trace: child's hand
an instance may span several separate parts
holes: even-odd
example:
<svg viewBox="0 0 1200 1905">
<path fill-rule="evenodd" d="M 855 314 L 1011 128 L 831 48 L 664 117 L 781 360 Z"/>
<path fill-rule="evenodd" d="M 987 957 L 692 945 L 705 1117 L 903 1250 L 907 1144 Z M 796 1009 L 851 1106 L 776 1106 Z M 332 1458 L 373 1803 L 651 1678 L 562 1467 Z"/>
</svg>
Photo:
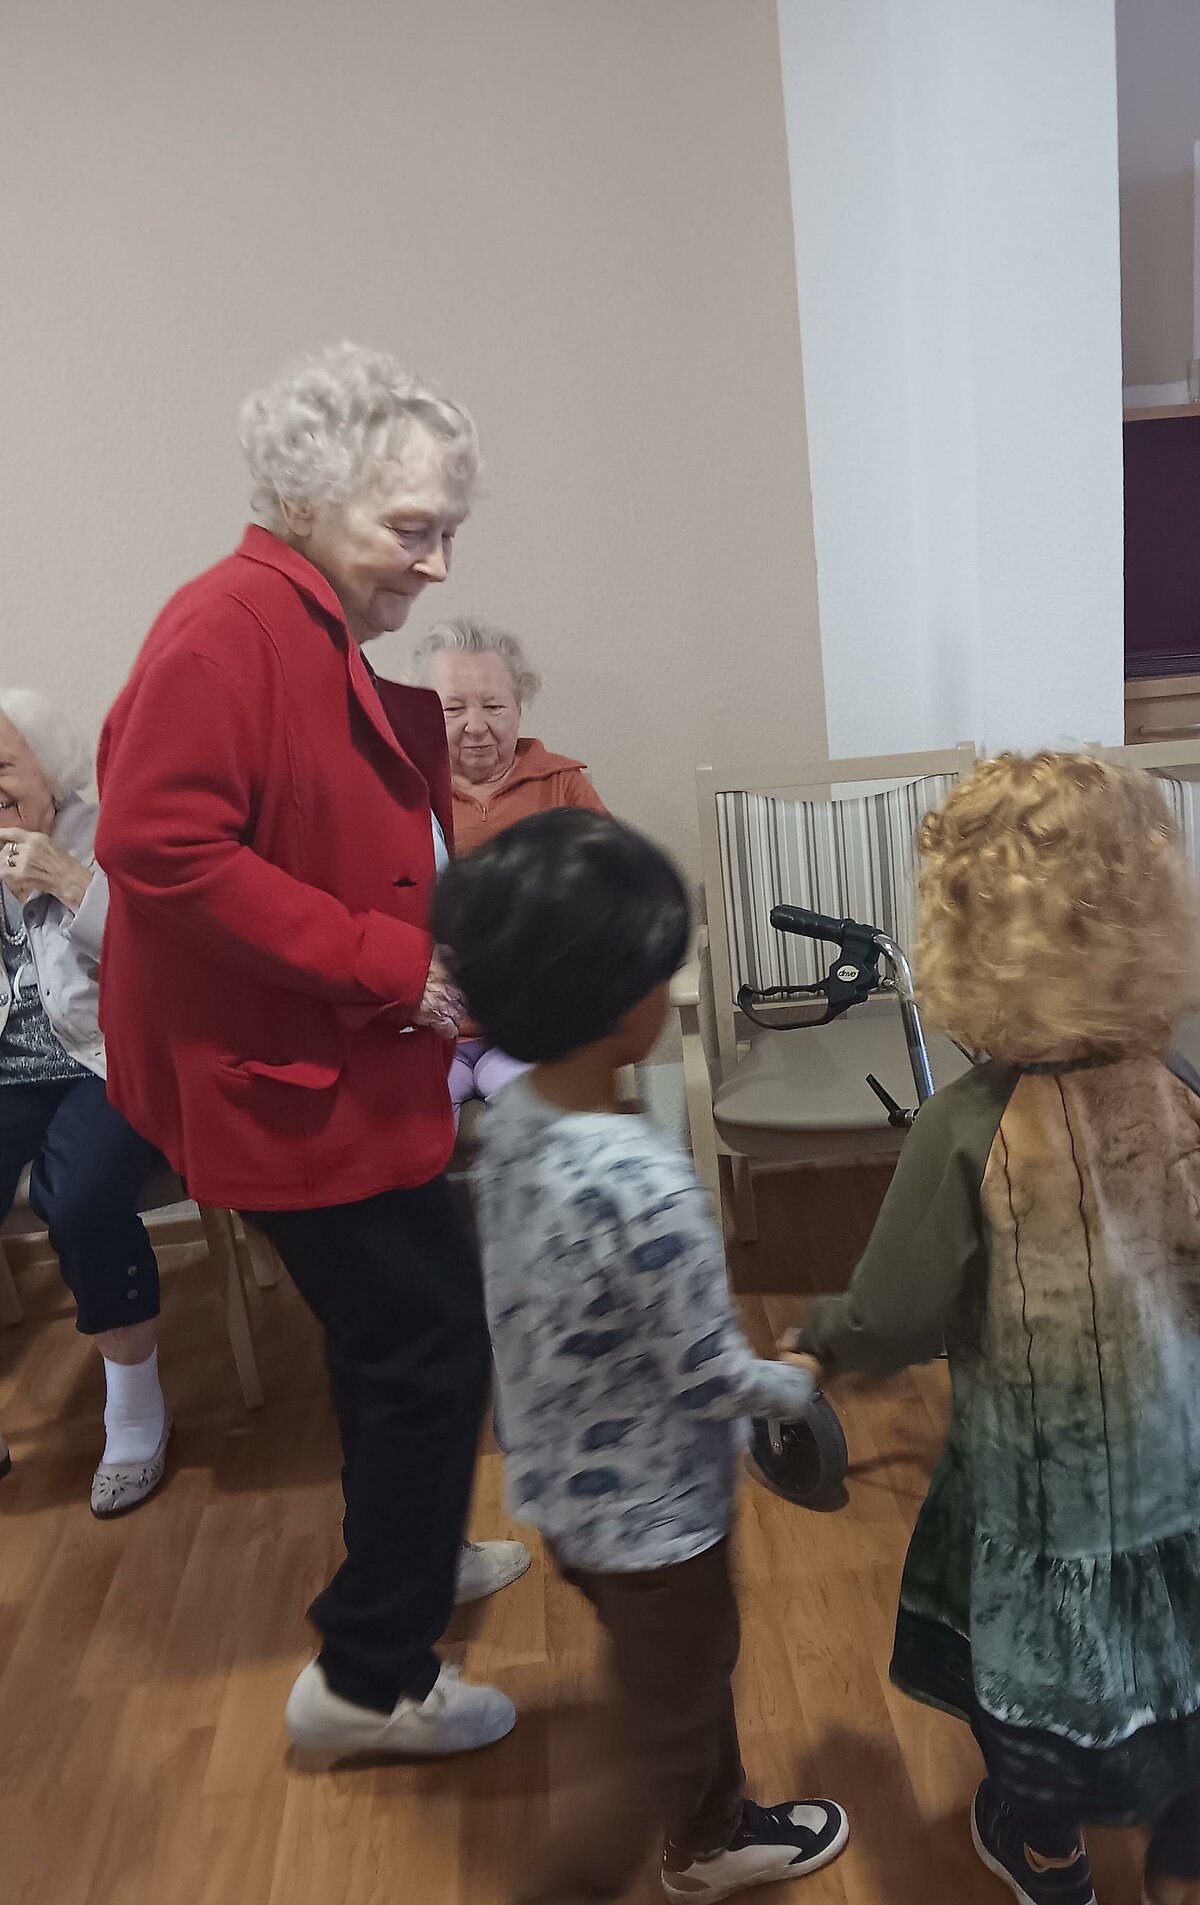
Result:
<svg viewBox="0 0 1200 1905">
<path fill-rule="evenodd" d="M 818 1387 L 822 1387 L 825 1380 L 825 1370 L 820 1360 L 810 1355 L 782 1349 L 778 1359 L 787 1365 L 801 1369 L 812 1376 Z M 791 1338 L 783 1340 L 795 1340 Z"/>
</svg>

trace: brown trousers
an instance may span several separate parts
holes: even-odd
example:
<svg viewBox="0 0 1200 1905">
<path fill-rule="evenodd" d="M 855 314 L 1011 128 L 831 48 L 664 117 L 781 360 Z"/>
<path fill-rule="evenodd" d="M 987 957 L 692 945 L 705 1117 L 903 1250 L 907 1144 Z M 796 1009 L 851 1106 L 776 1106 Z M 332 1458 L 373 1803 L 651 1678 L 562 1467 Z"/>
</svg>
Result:
<svg viewBox="0 0 1200 1905">
<path fill-rule="evenodd" d="M 655 1843 L 664 1837 L 689 1858 L 716 1852 L 731 1844 L 740 1823 L 744 1782 L 731 1682 L 740 1647 L 740 1624 L 726 1540 L 678 1566 L 640 1573 L 599 1573 L 562 1566 L 562 1574 L 592 1604 L 608 1637 L 611 1695 L 604 1715 L 603 1740 L 592 1775 L 565 1803 L 563 1821 L 542 1854 L 533 1876 L 516 1895 L 521 1905 L 574 1905 L 622 1897 Z"/>
</svg>

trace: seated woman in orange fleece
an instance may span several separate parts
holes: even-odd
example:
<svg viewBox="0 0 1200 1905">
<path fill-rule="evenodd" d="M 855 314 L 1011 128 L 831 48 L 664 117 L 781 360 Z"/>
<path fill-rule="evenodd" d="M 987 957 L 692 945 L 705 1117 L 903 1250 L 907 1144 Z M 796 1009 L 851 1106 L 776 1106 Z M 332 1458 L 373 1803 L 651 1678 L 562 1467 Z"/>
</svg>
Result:
<svg viewBox="0 0 1200 1905">
<path fill-rule="evenodd" d="M 520 737 L 522 715 L 542 685 L 518 638 L 471 619 L 460 618 L 437 625 L 415 650 L 409 680 L 437 691 L 443 705 L 451 765 L 455 853 L 461 858 L 517 821 L 536 812 L 568 807 L 607 812 L 581 762 L 548 752 L 540 740 Z M 456 1122 L 463 1104 L 473 1097 L 486 1101 L 529 1067 L 469 1035 L 459 1041 L 449 1077 Z"/>
</svg>

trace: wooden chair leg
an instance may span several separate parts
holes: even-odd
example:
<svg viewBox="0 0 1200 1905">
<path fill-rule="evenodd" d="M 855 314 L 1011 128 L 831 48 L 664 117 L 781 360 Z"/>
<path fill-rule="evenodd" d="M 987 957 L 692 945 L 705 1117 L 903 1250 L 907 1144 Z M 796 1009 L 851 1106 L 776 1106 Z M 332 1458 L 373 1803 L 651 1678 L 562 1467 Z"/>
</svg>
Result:
<svg viewBox="0 0 1200 1905">
<path fill-rule="evenodd" d="M 255 1409 L 263 1405 L 264 1398 L 257 1364 L 238 1255 L 233 1216 L 231 1212 L 201 1205 L 199 1210 L 209 1258 L 223 1285 L 227 1328 L 246 1408 Z"/>
<path fill-rule="evenodd" d="M 15 1326 L 23 1321 L 24 1317 L 23 1307 L 3 1246 L 0 1244 L 0 1325 L 7 1327 Z"/>
<path fill-rule="evenodd" d="M 279 1280 L 280 1267 L 278 1257 L 268 1237 L 254 1225 L 243 1220 L 237 1220 L 246 1244 L 246 1258 L 258 1289 L 269 1289 L 275 1287 Z"/>
<path fill-rule="evenodd" d="M 686 1007 L 681 1013 L 685 1092 L 690 1142 L 697 1174 L 708 1189 L 719 1210 L 723 1205 L 723 1186 L 712 1105 L 712 1082 L 700 1032 L 698 1011 Z"/>
<path fill-rule="evenodd" d="M 750 1160 L 736 1156 L 733 1160 L 733 1208 L 735 1236 L 740 1243 L 755 1243 L 758 1239 L 758 1228 L 756 1204 Z"/>
</svg>

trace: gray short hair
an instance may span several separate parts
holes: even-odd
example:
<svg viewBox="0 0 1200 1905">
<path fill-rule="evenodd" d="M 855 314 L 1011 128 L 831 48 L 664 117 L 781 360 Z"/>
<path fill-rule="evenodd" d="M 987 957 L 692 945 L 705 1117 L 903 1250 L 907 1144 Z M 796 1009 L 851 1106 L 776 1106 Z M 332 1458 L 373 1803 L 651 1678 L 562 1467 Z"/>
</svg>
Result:
<svg viewBox="0 0 1200 1905">
<path fill-rule="evenodd" d="M 413 650 L 407 678 L 414 685 L 428 685 L 430 660 L 440 651 L 473 655 L 496 653 L 505 662 L 518 703 L 524 708 L 535 698 L 541 687 L 541 677 L 532 665 L 522 643 L 516 636 L 472 618 L 460 617 L 437 624 Z"/>
<path fill-rule="evenodd" d="M 63 719 L 50 701 L 39 692 L 30 689 L 0 687 L 0 711 L 25 740 L 58 798 L 87 789 L 92 779 L 92 763 L 88 750 L 73 728 Z"/>
<path fill-rule="evenodd" d="M 239 415 L 239 440 L 252 474 L 251 510 L 274 531 L 283 528 L 281 503 L 293 502 L 317 509 L 342 502 L 369 489 L 387 465 L 396 461 L 414 427 L 423 427 L 442 447 L 444 468 L 451 483 L 469 497 L 479 469 L 478 435 L 470 413 L 403 368 L 392 356 L 344 341 L 303 359 L 246 400 Z"/>
</svg>

